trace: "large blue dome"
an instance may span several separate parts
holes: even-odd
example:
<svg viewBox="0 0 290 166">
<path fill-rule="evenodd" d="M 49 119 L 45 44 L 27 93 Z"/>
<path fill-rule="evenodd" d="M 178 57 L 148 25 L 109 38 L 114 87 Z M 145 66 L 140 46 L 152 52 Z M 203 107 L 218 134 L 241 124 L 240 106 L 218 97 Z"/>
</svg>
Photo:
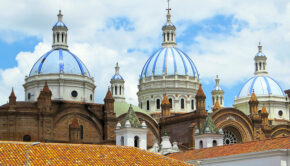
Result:
<svg viewBox="0 0 290 166">
<path fill-rule="evenodd" d="M 199 74 L 195 65 L 188 55 L 187 55 L 182 51 L 179 49 L 175 47 L 163 47 L 165 48 L 161 48 L 151 56 L 150 57 L 145 64 L 142 70 L 140 77 L 142 79 L 143 76 L 148 77 L 152 75 L 155 76 L 159 76 L 163 75 L 163 73 L 166 75 L 188 75 L 190 76 L 199 78 Z"/>
<path fill-rule="evenodd" d="M 68 50 L 64 49 L 52 49 L 41 57 L 33 66 L 30 72 L 29 76 L 32 76 L 38 74 L 48 74 L 63 73 L 68 74 L 85 75 L 89 77 L 90 77 L 90 74 L 88 70 L 84 64 L 79 58 Z"/>
<path fill-rule="evenodd" d="M 285 96 L 285 95 L 282 89 L 278 83 L 272 78 L 268 76 L 255 76 L 251 78 L 244 84 L 238 95 L 238 98 L 250 96 L 251 95 L 253 90 L 254 90 L 254 93 L 258 96 L 274 95 L 275 96 Z"/>
</svg>

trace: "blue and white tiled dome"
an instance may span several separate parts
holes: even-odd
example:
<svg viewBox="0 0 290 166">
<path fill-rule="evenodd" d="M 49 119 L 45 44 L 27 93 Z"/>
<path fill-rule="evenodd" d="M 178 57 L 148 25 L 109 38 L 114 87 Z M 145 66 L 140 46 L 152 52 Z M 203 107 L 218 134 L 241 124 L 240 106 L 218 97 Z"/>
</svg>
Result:
<svg viewBox="0 0 290 166">
<path fill-rule="evenodd" d="M 194 63 L 190 58 L 189 56 L 179 49 L 175 47 L 163 47 L 165 48 L 161 48 L 150 57 L 145 64 L 142 70 L 140 77 L 142 79 L 143 75 L 145 77 L 150 77 L 151 75 L 155 76 L 159 76 L 163 75 L 163 73 L 166 75 L 188 75 L 190 76 L 199 78 L 199 74 L 196 67 Z"/>
<path fill-rule="evenodd" d="M 110 79 L 113 80 L 124 80 L 122 76 L 120 74 L 116 74 Z"/>
<path fill-rule="evenodd" d="M 61 73 L 68 74 L 85 75 L 89 77 L 90 77 L 90 74 L 88 70 L 82 61 L 75 55 L 68 50 L 64 49 L 52 49 L 41 57 L 33 66 L 30 72 L 29 76 L 32 76 L 38 74 L 50 74 Z"/>
<path fill-rule="evenodd" d="M 285 95 L 283 91 L 279 84 L 272 78 L 268 76 L 255 76 L 251 78 L 244 84 L 238 95 L 238 99 L 239 98 L 250 96 L 253 90 L 257 96 L 265 96 L 269 95 L 280 96 L 285 96 Z"/>
</svg>

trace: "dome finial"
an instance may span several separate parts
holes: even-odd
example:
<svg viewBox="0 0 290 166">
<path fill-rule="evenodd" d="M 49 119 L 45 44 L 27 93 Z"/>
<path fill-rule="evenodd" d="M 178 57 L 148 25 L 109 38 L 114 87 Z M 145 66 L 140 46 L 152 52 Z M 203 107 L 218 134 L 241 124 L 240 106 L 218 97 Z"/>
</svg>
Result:
<svg viewBox="0 0 290 166">
<path fill-rule="evenodd" d="M 216 76 L 216 80 L 215 78 L 216 86 L 220 86 L 219 85 L 220 80 L 217 74 Z"/>
<path fill-rule="evenodd" d="M 259 53 L 263 52 L 262 51 L 262 47 L 261 42 L 259 42 L 258 49 Z"/>
<path fill-rule="evenodd" d="M 62 19 L 63 15 L 61 14 L 61 10 L 59 10 L 59 14 L 57 15 L 58 17 L 58 22 L 62 22 Z"/>
<path fill-rule="evenodd" d="M 168 8 L 166 10 L 168 11 L 167 16 L 167 23 L 170 24 L 171 22 L 171 18 L 170 9 L 171 11 L 170 4 L 170 0 L 167 0 L 168 4 Z"/>
<path fill-rule="evenodd" d="M 119 68 L 118 63 L 117 61 L 115 69 L 115 73 L 116 75 L 120 73 L 119 72 L 120 66 Z"/>
</svg>

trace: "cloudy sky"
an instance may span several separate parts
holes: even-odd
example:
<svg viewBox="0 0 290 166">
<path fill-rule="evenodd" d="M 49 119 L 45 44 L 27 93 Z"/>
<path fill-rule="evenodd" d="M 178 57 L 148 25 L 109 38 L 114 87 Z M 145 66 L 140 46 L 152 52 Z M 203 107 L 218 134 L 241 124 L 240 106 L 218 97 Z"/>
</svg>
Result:
<svg viewBox="0 0 290 166">
<path fill-rule="evenodd" d="M 165 21 L 167 0 L 120 0 L 116 1 L 110 0 L 41 0 L 0 0 L 0 104 L 6 103 L 12 87 L 14 87 L 18 100 L 24 100 L 24 90 L 22 86 L 25 78 L 28 74 L 34 63 L 39 57 L 51 49 L 52 37 L 51 29 L 57 20 L 57 13 L 60 8 L 64 16 L 63 20 L 69 29 L 69 49 L 79 57 L 86 65 L 95 79 L 96 89 L 96 102 L 102 102 L 108 87 L 110 79 L 114 73 L 115 62 L 119 62 L 121 75 L 125 78 L 126 97 L 128 102 L 137 104 L 137 91 L 138 77 L 144 64 L 151 54 L 161 46 L 161 28 Z M 290 89 L 290 1 L 286 0 L 225 0 L 221 1 L 211 0 L 171 0 L 172 20 L 177 29 L 177 37 L 178 47 L 186 52 L 193 60 L 198 69 L 207 97 L 207 106 L 211 105 L 210 92 L 214 86 L 215 75 L 220 75 L 222 87 L 225 91 L 225 106 L 232 106 L 233 102 L 244 82 L 254 75 L 254 63 L 253 59 L 257 51 L 258 42 L 262 41 L 263 51 L 268 57 L 268 70 L 270 75 L 278 81 L 283 89 Z"/>
</svg>

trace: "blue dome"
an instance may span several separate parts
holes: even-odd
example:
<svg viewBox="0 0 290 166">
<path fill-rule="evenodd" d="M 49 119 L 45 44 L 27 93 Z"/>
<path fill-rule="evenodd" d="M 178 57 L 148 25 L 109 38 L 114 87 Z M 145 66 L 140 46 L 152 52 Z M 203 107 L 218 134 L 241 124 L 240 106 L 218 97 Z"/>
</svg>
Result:
<svg viewBox="0 0 290 166">
<path fill-rule="evenodd" d="M 258 96 L 274 95 L 275 96 L 285 96 L 285 95 L 282 89 L 278 83 L 272 78 L 268 76 L 257 76 L 250 78 L 244 85 L 240 91 L 238 97 L 238 98 L 250 96 L 251 95 L 253 90 L 254 90 L 254 93 Z"/>
<path fill-rule="evenodd" d="M 110 79 L 113 80 L 124 80 L 120 74 L 116 74 Z"/>
<path fill-rule="evenodd" d="M 29 76 L 32 76 L 36 74 L 51 74 L 60 73 L 62 72 L 66 74 L 86 75 L 90 77 L 89 71 L 88 70 L 84 64 L 79 58 L 68 50 L 60 49 L 52 49 L 41 57 L 34 65 L 31 70 Z"/>
<path fill-rule="evenodd" d="M 160 76 L 164 73 L 167 75 L 175 75 L 175 73 L 178 75 L 188 75 L 190 76 L 199 78 L 199 75 L 197 69 L 195 65 L 188 55 L 187 56 L 184 52 L 177 48 L 173 47 L 164 47 L 166 48 L 161 48 L 150 57 L 145 64 L 142 70 L 140 77 L 142 80 L 142 76 L 148 77 L 152 75 L 155 76 Z"/>
<path fill-rule="evenodd" d="M 53 26 L 56 27 L 66 27 L 66 26 L 63 22 L 59 21 Z"/>
</svg>

